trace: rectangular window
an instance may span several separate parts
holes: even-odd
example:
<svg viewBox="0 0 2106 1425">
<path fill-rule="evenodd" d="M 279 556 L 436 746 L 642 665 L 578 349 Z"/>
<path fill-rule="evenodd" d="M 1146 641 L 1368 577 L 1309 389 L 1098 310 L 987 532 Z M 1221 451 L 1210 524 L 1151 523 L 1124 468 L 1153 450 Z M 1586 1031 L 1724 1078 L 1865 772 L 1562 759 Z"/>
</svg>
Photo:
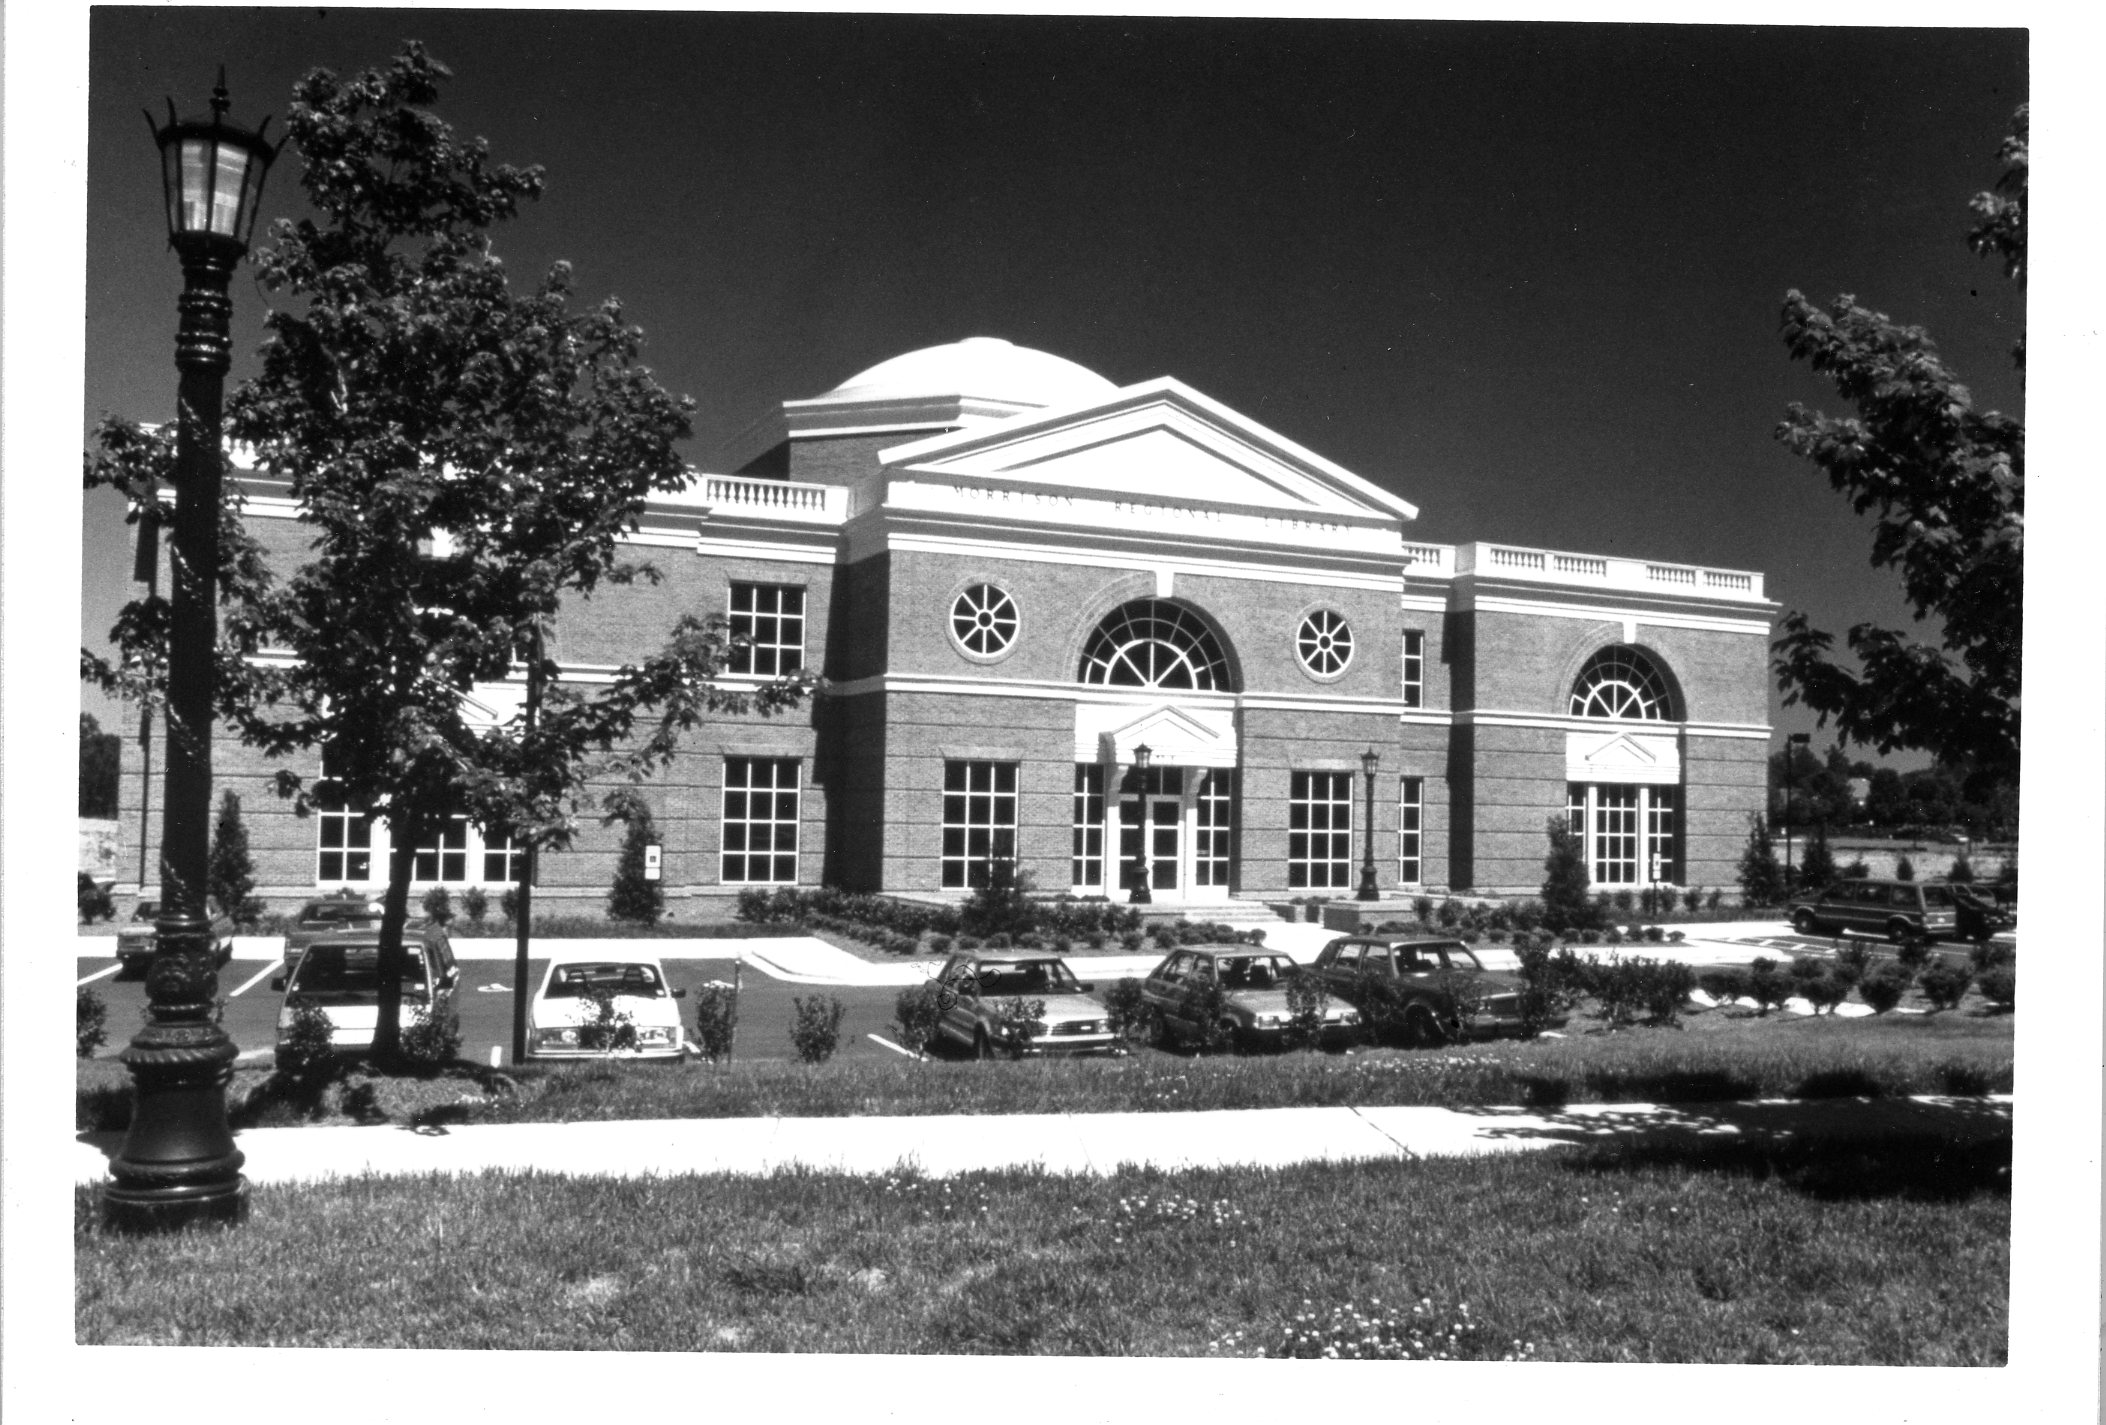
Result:
<svg viewBox="0 0 2106 1425">
<path fill-rule="evenodd" d="M 1639 787 L 1627 785 L 1603 785 L 1596 788 L 1594 864 L 1591 869 L 1592 881 L 1606 885 L 1630 885 L 1638 882 L 1639 818 Z"/>
<path fill-rule="evenodd" d="M 795 884 L 798 878 L 799 797 L 799 761 L 785 758 L 726 758 L 724 762 L 720 879 L 725 884 Z"/>
<path fill-rule="evenodd" d="M 1399 858 L 1398 881 L 1400 885 L 1419 886 L 1423 881 L 1422 859 L 1423 778 L 1406 777 L 1400 779 L 1399 826 Z"/>
<path fill-rule="evenodd" d="M 1419 630 L 1407 630 L 1403 633 L 1402 680 L 1402 699 L 1405 707 L 1416 708 L 1423 706 L 1424 674 L 1424 632 Z"/>
<path fill-rule="evenodd" d="M 1351 885 L 1352 773 L 1342 772 L 1292 772 L 1290 786 L 1288 854 L 1288 883 L 1291 888 L 1328 889 Z"/>
<path fill-rule="evenodd" d="M 465 884 L 468 879 L 468 823 L 465 815 L 456 815 L 448 819 L 435 843 L 416 847 L 412 875 L 415 881 L 445 884 Z"/>
<path fill-rule="evenodd" d="M 1018 766 L 1014 763 L 947 761 L 945 765 L 941 854 L 941 885 L 945 888 L 978 888 L 988 884 L 991 868 L 996 860 L 1014 860 L 1016 845 Z"/>
<path fill-rule="evenodd" d="M 1227 888 L 1230 884 L 1234 808 L 1233 769 L 1209 769 L 1202 773 L 1196 792 L 1196 842 L 1194 850 L 1194 878 L 1198 886 Z"/>
<path fill-rule="evenodd" d="M 1677 851 L 1677 789 L 1663 786 L 1645 788 L 1648 794 L 1646 844 L 1648 880 L 1654 884 L 1680 884 L 1681 877 Z"/>
<path fill-rule="evenodd" d="M 1075 769 L 1073 803 L 1073 832 L 1071 862 L 1071 885 L 1076 888 L 1093 888 L 1102 886 L 1104 880 L 1103 857 L 1105 811 L 1104 794 L 1104 767 L 1100 764 L 1076 764 Z"/>
<path fill-rule="evenodd" d="M 805 589 L 795 586 L 733 583 L 729 594 L 729 623 L 732 634 L 745 637 L 746 644 L 733 650 L 727 671 L 770 678 L 795 673 L 804 666 Z"/>
<path fill-rule="evenodd" d="M 486 884 L 515 884 L 525 875 L 525 846 L 514 842 L 508 835 L 485 833 L 482 857 L 482 882 Z"/>
<path fill-rule="evenodd" d="M 339 799 L 332 805 L 325 797 L 318 812 L 318 846 L 317 883 L 367 882 L 373 879 L 373 847 L 374 817 L 349 810 Z"/>
</svg>

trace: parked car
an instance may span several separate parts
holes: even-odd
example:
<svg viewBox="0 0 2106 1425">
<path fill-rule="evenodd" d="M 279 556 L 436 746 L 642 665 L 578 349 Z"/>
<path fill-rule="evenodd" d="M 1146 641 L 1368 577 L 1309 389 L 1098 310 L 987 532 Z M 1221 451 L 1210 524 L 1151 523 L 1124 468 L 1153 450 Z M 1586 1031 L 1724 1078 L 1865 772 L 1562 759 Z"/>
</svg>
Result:
<svg viewBox="0 0 2106 1425">
<path fill-rule="evenodd" d="M 377 1027 L 379 1003 L 379 929 L 376 923 L 321 934 L 309 945 L 289 975 L 283 973 L 273 978 L 273 988 L 285 991 L 277 1026 L 280 1052 L 293 1025 L 295 1012 L 303 1005 L 319 1006 L 331 1023 L 333 1049 L 345 1056 L 370 1052 Z M 461 975 L 445 929 L 435 922 L 415 921 L 404 929 L 406 959 L 401 982 L 402 1025 L 407 1027 L 419 1013 L 434 1017 L 450 1015 Z"/>
<path fill-rule="evenodd" d="M 969 1049 L 977 1058 L 1117 1053 L 1121 1048 L 1104 1006 L 1088 996 L 1094 985 L 1078 981 L 1061 957 L 1028 953 L 966 953 L 953 954 L 936 977 L 942 1009 L 933 1045 Z M 1010 1001 L 1042 1002 L 1043 1016 L 1027 1024 L 1013 1023 L 1006 1012 Z"/>
<path fill-rule="evenodd" d="M 1244 1052 L 1263 1047 L 1278 1047 L 1285 1042 L 1291 1016 L 1287 986 L 1303 971 L 1285 955 L 1242 947 L 1197 947 L 1172 951 L 1140 983 L 1148 1021 L 1147 1038 L 1158 1047 L 1207 1040 L 1209 1015 L 1226 1033 L 1226 1046 Z M 1362 1016 L 1353 1006 L 1328 997 L 1323 1007 L 1320 1041 L 1325 1047 L 1342 1047 L 1358 1037 Z"/>
<path fill-rule="evenodd" d="M 370 927 L 377 928 L 384 909 L 378 901 L 337 896 L 307 901 L 299 910 L 285 936 L 284 953 L 284 969 L 288 974 L 296 964 L 300 955 L 318 936 L 334 930 Z"/>
<path fill-rule="evenodd" d="M 119 927 L 116 952 L 122 972 L 128 974 L 144 970 L 153 957 L 156 941 L 155 921 L 160 913 L 160 902 L 154 899 L 142 899 L 137 903 L 130 921 Z M 235 929 L 232 919 L 213 901 L 209 906 L 215 963 L 222 967 L 231 959 Z"/>
<path fill-rule="evenodd" d="M 1370 1034 L 1398 1039 L 1409 1047 L 1428 1047 L 1456 1039 L 1488 1037 L 1521 1030 L 1521 982 L 1515 975 L 1487 970 L 1469 947 L 1458 940 L 1433 940 L 1396 936 L 1357 936 L 1338 939 L 1325 946 L 1309 969 L 1334 996 L 1358 1008 Z M 1562 1015 L 1543 1022 L 1543 1027 L 1555 1028 L 1566 1021 Z"/>
<path fill-rule="evenodd" d="M 582 955 L 553 958 L 528 1009 L 527 1058 L 549 1060 L 618 1057 L 684 1062 L 688 1051 L 678 1002 L 687 992 L 669 986 L 660 958 L 650 954 Z"/>
<path fill-rule="evenodd" d="M 1939 881 L 1852 879 L 1839 881 L 1815 895 L 1801 895 L 1787 902 L 1787 915 L 1794 929 L 1802 934 L 1847 933 L 1881 936 L 1897 942 L 1914 937 L 1930 941 L 1958 939 L 1958 906 L 1951 884 Z"/>
</svg>

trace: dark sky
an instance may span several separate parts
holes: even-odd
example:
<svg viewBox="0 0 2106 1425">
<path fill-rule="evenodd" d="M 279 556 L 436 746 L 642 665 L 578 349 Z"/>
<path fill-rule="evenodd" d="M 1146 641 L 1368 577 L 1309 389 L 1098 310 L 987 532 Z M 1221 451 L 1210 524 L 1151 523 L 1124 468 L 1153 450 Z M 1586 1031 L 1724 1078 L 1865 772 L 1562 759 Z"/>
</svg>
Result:
<svg viewBox="0 0 2106 1425">
<path fill-rule="evenodd" d="M 1763 570 L 1774 598 L 1828 626 L 1906 619 L 1893 575 L 1869 569 L 1869 526 L 1770 435 L 1789 401 L 1837 405 L 1816 377 L 1787 358 L 1776 325 L 1787 288 L 1825 300 L 1841 292 L 1929 329 L 1983 406 L 2021 408 L 2008 350 L 2024 323 L 2022 293 L 1964 247 L 1968 198 L 1996 180 L 1995 150 L 2028 86 L 2025 31 L 1331 21 L 98 8 L 91 31 L 84 431 L 102 411 L 160 421 L 172 412 L 175 261 L 162 242 L 156 158 L 140 107 L 200 109 L 223 59 L 239 120 L 282 111 L 301 71 L 375 66 L 414 36 L 457 72 L 439 112 L 505 160 L 547 167 L 545 198 L 497 239 L 519 282 L 569 257 L 584 301 L 615 293 L 650 336 L 647 359 L 668 386 L 699 401 L 690 459 L 716 469 L 720 443 L 780 399 L 816 395 L 886 356 L 971 335 L 997 335 L 1073 359 L 1122 384 L 1170 374 L 1419 505 L 1414 539 L 1500 541 Z M 127 590 L 120 521 L 100 498 L 86 510 L 83 639 L 98 639 Z M 265 296 L 238 276 L 236 378 L 249 366 Z M 297 156 L 289 149 L 265 194 L 265 219 L 298 212 Z M 1779 710 L 1780 728 L 1811 728 L 1802 712 Z"/>
</svg>

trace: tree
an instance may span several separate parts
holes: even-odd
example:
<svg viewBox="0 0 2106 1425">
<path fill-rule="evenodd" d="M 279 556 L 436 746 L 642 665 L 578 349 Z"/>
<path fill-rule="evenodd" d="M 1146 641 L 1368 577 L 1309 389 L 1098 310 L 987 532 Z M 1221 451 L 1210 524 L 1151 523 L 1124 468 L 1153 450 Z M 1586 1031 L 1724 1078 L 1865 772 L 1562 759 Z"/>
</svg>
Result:
<svg viewBox="0 0 2106 1425">
<path fill-rule="evenodd" d="M 1774 904 L 1781 899 L 1784 887 L 1783 871 L 1775 852 L 1766 818 L 1757 813 L 1749 819 L 1749 838 L 1738 866 L 1738 882 L 1742 890 L 1744 904 L 1751 906 L 1766 906 Z"/>
<path fill-rule="evenodd" d="M 646 877 L 646 848 L 657 840 L 649 805 L 633 789 L 623 788 L 609 794 L 602 824 L 625 823 L 626 830 L 609 896 L 608 914 L 613 919 L 654 925 L 664 912 L 662 882 Z"/>
<path fill-rule="evenodd" d="M 1817 823 L 1810 834 L 1798 870 L 1798 879 L 1802 886 L 1815 889 L 1823 888 L 1839 879 L 1839 872 L 1832 850 L 1829 845 L 1826 825 Z"/>
<path fill-rule="evenodd" d="M 215 824 L 207 868 L 207 888 L 210 895 L 239 925 L 252 925 L 261 914 L 262 904 L 251 896 L 255 883 L 247 831 L 242 821 L 239 797 L 230 790 L 223 792 L 219 815 Z"/>
<path fill-rule="evenodd" d="M 590 781 L 641 776 L 669 759 L 681 733 L 713 713 L 778 709 L 798 702 L 815 680 L 804 674 L 746 693 L 715 685 L 734 643 L 723 619 L 680 618 L 661 652 L 590 688 L 561 685 L 539 637 L 563 605 L 657 573 L 617 558 L 649 495 L 681 489 L 688 475 L 674 445 L 689 434 L 689 403 L 667 394 L 638 362 L 642 337 L 613 300 L 573 313 L 568 265 L 558 262 L 530 294 L 514 293 L 488 234 L 542 190 L 541 172 L 498 164 L 428 111 L 449 72 L 411 41 L 388 67 L 347 79 L 316 69 L 297 84 L 287 123 L 312 219 L 279 222 L 253 264 L 272 301 L 260 372 L 228 401 L 229 435 L 251 447 L 259 470 L 286 481 L 311 541 L 311 558 L 280 578 L 230 508 L 223 523 L 221 639 L 215 709 L 268 756 L 327 748 L 329 794 L 386 818 L 391 844 L 381 935 L 376 1059 L 398 1050 L 403 939 L 415 853 L 454 816 L 543 847 L 570 844 L 578 797 Z M 143 599 L 119 615 L 114 664 L 83 652 L 83 671 L 105 685 L 155 685 L 165 606 Z M 121 422 L 105 422 L 88 481 L 119 485 L 148 506 L 166 462 L 165 443 Z M 480 720 L 466 699 L 474 686 L 521 676 L 552 685 L 533 727 Z M 317 789 L 285 768 L 276 787 L 306 812 Z M 251 659 L 266 647 L 291 658 Z"/>
<path fill-rule="evenodd" d="M 1846 638 L 1856 671 L 1834 661 L 1833 638 L 1797 610 L 1786 615 L 1772 663 L 1787 705 L 1807 704 L 1849 741 L 1888 752 L 1909 747 L 1991 780 L 2015 780 L 2019 760 L 2025 426 L 2015 418 L 1975 408 L 1972 396 L 1940 359 L 1928 334 L 1840 296 L 1824 312 L 1795 290 L 1787 295 L 1781 325 L 1789 352 L 1828 378 L 1857 414 L 1835 418 L 1794 403 L 1775 434 L 1790 450 L 1818 465 L 1858 512 L 1876 514 L 1872 564 L 1897 568 L 1914 614 L 1941 625 L 1938 646 L 1868 623 L 1851 628 Z M 1979 221 L 1967 240 L 1977 253 L 2002 259 L 2006 276 L 2023 284 L 2026 270 L 2027 108 L 2020 106 L 1999 155 L 2006 168 L 1996 190 L 1972 200 Z M 2023 371 L 2023 337 L 2013 352 Z"/>
<path fill-rule="evenodd" d="M 120 739 L 118 733 L 102 733 L 97 718 L 85 713 L 79 715 L 79 767 L 78 816 L 108 820 L 117 816 L 119 793 Z"/>
<path fill-rule="evenodd" d="M 1584 928 L 1594 923 L 1598 913 L 1589 897 L 1589 878 L 1580 836 L 1570 827 L 1569 818 L 1553 816 L 1548 821 L 1546 829 L 1549 843 L 1545 864 L 1545 875 L 1540 894 L 1544 905 L 1544 924 L 1550 930 L 1561 933 L 1569 929 Z"/>
</svg>

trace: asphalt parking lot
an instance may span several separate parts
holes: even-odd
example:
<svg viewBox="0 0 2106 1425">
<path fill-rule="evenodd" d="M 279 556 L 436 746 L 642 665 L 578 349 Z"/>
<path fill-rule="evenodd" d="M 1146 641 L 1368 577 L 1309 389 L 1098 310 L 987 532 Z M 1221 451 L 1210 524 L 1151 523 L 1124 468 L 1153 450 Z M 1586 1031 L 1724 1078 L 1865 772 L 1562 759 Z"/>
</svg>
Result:
<svg viewBox="0 0 2106 1425">
<path fill-rule="evenodd" d="M 872 1032 L 889 1037 L 897 988 L 844 986 L 815 988 L 780 982 L 748 966 L 741 979 L 740 1016 L 735 1058 L 793 1059 L 790 1033 L 796 996 L 835 996 L 846 1006 L 837 1058 L 885 1057 L 894 1053 L 867 1038 Z M 462 960 L 462 985 L 456 997 L 463 1035 L 462 1057 L 489 1064 L 493 1048 L 509 1061 L 512 1017 L 512 965 L 509 961 Z M 276 1020 L 284 996 L 269 985 L 279 961 L 237 958 L 221 970 L 222 1024 L 241 1052 L 266 1059 L 275 1042 Z M 114 1057 L 142 1024 L 145 1001 L 144 978 L 117 974 L 115 958 L 79 958 L 78 979 L 91 983 L 107 1004 L 109 1038 L 98 1057 Z M 735 966 L 730 959 L 691 957 L 663 958 L 669 983 L 688 990 L 681 1014 L 692 1037 L 694 990 L 714 980 L 731 983 Z M 530 959 L 529 989 L 538 987 L 547 960 Z"/>
</svg>

